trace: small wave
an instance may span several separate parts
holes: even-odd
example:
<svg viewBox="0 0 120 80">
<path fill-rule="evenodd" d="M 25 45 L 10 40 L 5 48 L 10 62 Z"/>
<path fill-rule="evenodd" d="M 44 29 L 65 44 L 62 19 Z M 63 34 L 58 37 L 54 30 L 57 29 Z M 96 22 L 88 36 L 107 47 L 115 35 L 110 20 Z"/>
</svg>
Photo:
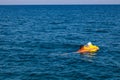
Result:
<svg viewBox="0 0 120 80">
<path fill-rule="evenodd" d="M 63 24 L 65 22 L 52 22 L 48 24 L 56 25 Z"/>
<path fill-rule="evenodd" d="M 103 29 L 102 31 L 102 29 L 98 29 L 97 31 L 96 29 L 96 32 L 101 33 L 108 33 L 108 30 Z"/>
<path fill-rule="evenodd" d="M 116 23 L 112 22 L 101 22 L 93 21 L 89 21 L 85 23 L 88 24 L 100 24 L 110 26 L 117 26 Z"/>
<path fill-rule="evenodd" d="M 95 56 L 95 53 L 94 55 L 86 54 L 82 55 L 84 54 L 80 54 L 75 52 L 66 53 L 62 53 L 58 52 L 60 53 L 51 53 L 50 56 L 53 57 L 58 57 L 72 59 L 77 59 L 87 62 L 85 61 L 90 62 L 94 62 L 94 60 L 93 60 Z"/>
</svg>

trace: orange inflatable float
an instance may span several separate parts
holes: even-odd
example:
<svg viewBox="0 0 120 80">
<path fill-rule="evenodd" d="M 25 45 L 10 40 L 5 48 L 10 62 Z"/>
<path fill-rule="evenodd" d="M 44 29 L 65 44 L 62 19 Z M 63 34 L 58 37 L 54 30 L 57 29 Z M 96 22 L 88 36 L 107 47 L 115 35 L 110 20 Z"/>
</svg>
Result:
<svg viewBox="0 0 120 80">
<path fill-rule="evenodd" d="M 95 45 L 94 45 L 90 42 L 88 42 L 87 45 L 85 45 L 81 46 L 79 50 L 78 49 L 77 53 L 94 53 L 98 51 L 99 49 L 99 47 Z"/>
</svg>

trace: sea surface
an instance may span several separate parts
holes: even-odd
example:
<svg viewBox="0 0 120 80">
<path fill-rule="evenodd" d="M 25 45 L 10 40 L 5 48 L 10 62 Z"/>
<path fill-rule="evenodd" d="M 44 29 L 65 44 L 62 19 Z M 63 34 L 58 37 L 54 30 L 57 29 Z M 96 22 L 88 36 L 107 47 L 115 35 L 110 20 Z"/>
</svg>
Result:
<svg viewBox="0 0 120 80">
<path fill-rule="evenodd" d="M 120 80 L 120 5 L 60 5 L 28 5 L 14 5 L 16 6 L 10 5 L 1 5 L 0 8 L 0 80 Z M 96 45 L 100 47 L 100 50 L 93 55 L 83 55 L 75 53 L 79 48 L 80 45 L 88 43 L 90 41 Z"/>
</svg>

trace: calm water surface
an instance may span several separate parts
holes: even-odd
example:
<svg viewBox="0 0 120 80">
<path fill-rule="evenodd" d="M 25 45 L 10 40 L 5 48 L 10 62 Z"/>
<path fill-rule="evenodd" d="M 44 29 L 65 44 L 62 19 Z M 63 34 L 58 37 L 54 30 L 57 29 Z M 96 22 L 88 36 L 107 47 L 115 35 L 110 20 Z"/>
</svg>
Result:
<svg viewBox="0 0 120 80">
<path fill-rule="evenodd" d="M 74 6 L 59 6 L 54 6 L 0 6 L 0 80 L 120 80 L 120 5 L 108 5 L 104 6 L 100 5 L 98 7 L 97 5 L 91 6 L 87 5 L 79 6 L 78 5 Z M 84 44 L 90 41 L 99 46 L 100 50 L 94 56 L 82 55 L 74 53 L 75 51 L 79 49 L 79 45 Z"/>
</svg>

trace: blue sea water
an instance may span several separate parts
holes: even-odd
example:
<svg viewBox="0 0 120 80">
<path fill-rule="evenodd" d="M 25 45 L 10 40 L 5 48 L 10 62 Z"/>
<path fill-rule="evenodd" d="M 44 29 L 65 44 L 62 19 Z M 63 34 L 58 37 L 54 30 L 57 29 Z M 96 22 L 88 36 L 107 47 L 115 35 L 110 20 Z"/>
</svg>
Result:
<svg viewBox="0 0 120 80">
<path fill-rule="evenodd" d="M 57 5 L 50 5 L 24 6 L 26 5 L 20 6 L 11 6 L 0 6 L 0 80 L 120 80 L 120 5 L 61 5 L 63 6 Z M 94 44 L 99 46 L 100 50 L 94 55 L 82 55 L 75 53 L 79 48 L 80 44 L 85 44 L 90 41 Z"/>
</svg>

